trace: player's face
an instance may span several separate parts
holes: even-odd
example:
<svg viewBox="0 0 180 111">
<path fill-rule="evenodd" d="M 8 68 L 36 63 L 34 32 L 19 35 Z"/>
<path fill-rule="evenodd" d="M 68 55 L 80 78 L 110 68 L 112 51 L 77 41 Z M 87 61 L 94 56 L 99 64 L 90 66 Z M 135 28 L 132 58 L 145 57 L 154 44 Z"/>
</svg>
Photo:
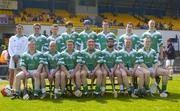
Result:
<svg viewBox="0 0 180 111">
<path fill-rule="evenodd" d="M 17 34 L 21 35 L 23 32 L 23 28 L 21 27 L 17 27 L 16 30 Z"/>
<path fill-rule="evenodd" d="M 148 26 L 149 24 L 149 28 L 154 29 L 155 27 L 155 21 L 151 21 L 153 20 L 149 21 Z"/>
<path fill-rule="evenodd" d="M 108 29 L 109 27 L 109 26 L 108 22 L 103 22 L 102 26 L 104 30 L 105 29 Z"/>
<path fill-rule="evenodd" d="M 91 39 L 87 41 L 88 48 L 90 49 L 94 49 L 95 48 L 95 44 L 94 40 Z"/>
<path fill-rule="evenodd" d="M 84 26 L 85 30 L 89 30 L 91 26 L 90 24 L 85 24 Z"/>
<path fill-rule="evenodd" d="M 67 31 L 72 31 L 73 27 L 72 25 L 69 25 L 66 27 Z"/>
<path fill-rule="evenodd" d="M 52 29 L 52 33 L 55 34 L 59 33 L 58 32 L 58 29 L 60 28 L 57 27 L 53 27 Z"/>
<path fill-rule="evenodd" d="M 114 46 L 114 41 L 113 40 L 109 40 L 107 41 L 107 45 L 109 48 L 113 48 Z"/>
<path fill-rule="evenodd" d="M 33 27 L 34 29 L 34 33 L 39 34 L 41 29 L 39 26 L 35 26 Z"/>
<path fill-rule="evenodd" d="M 144 40 L 144 47 L 146 48 L 150 48 L 151 42 L 151 40 L 146 38 Z"/>
<path fill-rule="evenodd" d="M 73 42 L 68 42 L 67 45 L 67 49 L 71 50 L 75 47 L 74 46 Z"/>
<path fill-rule="evenodd" d="M 132 33 L 133 27 L 132 25 L 127 25 L 126 29 L 127 33 Z"/>
<path fill-rule="evenodd" d="M 125 47 L 127 48 L 131 48 L 132 43 L 131 39 L 125 39 L 124 43 L 125 41 Z"/>
<path fill-rule="evenodd" d="M 49 49 L 52 51 L 55 51 L 56 49 L 56 43 L 52 43 L 49 45 Z"/>
<path fill-rule="evenodd" d="M 28 46 L 29 48 L 29 50 L 35 50 L 36 48 L 35 42 L 29 42 Z"/>
</svg>

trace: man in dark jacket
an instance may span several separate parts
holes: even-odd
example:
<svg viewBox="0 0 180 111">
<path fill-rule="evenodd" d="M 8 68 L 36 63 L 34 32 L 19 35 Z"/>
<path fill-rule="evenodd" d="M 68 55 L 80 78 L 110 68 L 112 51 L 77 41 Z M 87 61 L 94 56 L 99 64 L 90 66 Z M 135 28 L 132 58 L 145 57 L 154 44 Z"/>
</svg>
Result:
<svg viewBox="0 0 180 111">
<path fill-rule="evenodd" d="M 166 63 L 166 67 L 169 71 L 170 72 L 169 79 L 172 80 L 173 68 L 174 61 L 175 57 L 175 50 L 173 44 L 172 46 L 172 41 L 170 37 L 167 41 L 167 46 L 165 51 L 167 58 Z"/>
</svg>

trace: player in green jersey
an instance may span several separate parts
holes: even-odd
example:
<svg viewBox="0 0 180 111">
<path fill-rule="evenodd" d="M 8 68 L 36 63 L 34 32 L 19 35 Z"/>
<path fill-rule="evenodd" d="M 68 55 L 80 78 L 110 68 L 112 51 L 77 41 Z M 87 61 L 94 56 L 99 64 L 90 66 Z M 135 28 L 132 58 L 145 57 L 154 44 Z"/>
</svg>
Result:
<svg viewBox="0 0 180 111">
<path fill-rule="evenodd" d="M 73 31 L 73 22 L 69 21 L 67 23 L 66 21 L 65 28 L 66 26 L 66 31 L 65 32 L 61 34 L 63 44 L 66 44 L 66 41 L 70 39 L 73 40 L 75 48 L 76 49 L 78 49 L 77 45 L 78 47 L 80 45 L 80 41 L 81 41 L 79 37 L 79 34 L 77 32 Z M 66 49 L 66 47 L 63 48 Z"/>
<path fill-rule="evenodd" d="M 22 71 L 19 72 L 16 76 L 15 89 L 15 93 L 12 98 L 13 99 L 19 97 L 20 92 L 21 80 L 23 80 L 29 78 L 29 77 L 34 79 L 34 96 L 37 97 L 38 97 L 39 92 L 40 88 L 40 74 L 44 63 L 43 58 L 43 54 L 40 52 L 36 50 L 36 46 L 35 41 L 29 41 L 28 44 L 28 51 L 23 54 L 20 60 L 20 66 Z M 25 83 L 25 90 L 27 87 L 27 83 Z"/>
<path fill-rule="evenodd" d="M 163 44 L 162 37 L 161 33 L 156 30 L 155 25 L 155 21 L 153 20 L 151 20 L 148 22 L 149 30 L 142 34 L 141 39 L 143 42 L 143 39 L 147 37 L 151 38 L 151 48 L 155 50 L 158 55 L 159 53 L 160 60 L 163 60 Z"/>
<path fill-rule="evenodd" d="M 121 73 L 122 80 L 124 85 L 127 89 L 128 92 L 130 96 L 135 97 L 139 97 L 134 94 L 133 86 L 134 88 L 133 83 L 135 81 L 130 81 L 131 85 L 129 85 L 128 76 L 133 77 L 131 78 L 138 77 L 139 79 L 139 81 L 138 88 L 143 91 L 144 80 L 143 76 L 144 78 L 144 73 L 141 72 L 138 68 L 139 63 L 138 60 L 139 60 L 138 57 L 137 52 L 136 50 L 132 48 L 132 38 L 130 37 L 126 37 L 124 40 L 124 48 L 119 51 L 116 56 L 117 56 L 116 63 L 119 64 L 119 69 Z M 121 85 L 120 87 L 120 91 L 122 91 L 124 93 L 122 89 L 121 90 Z"/>
<path fill-rule="evenodd" d="M 151 48 L 151 41 L 152 39 L 148 37 L 144 38 L 144 47 L 137 52 L 139 53 L 142 65 L 141 64 L 142 69 L 144 68 L 145 70 L 149 70 L 151 77 L 154 78 L 157 76 L 162 76 L 162 90 L 160 92 L 160 96 L 162 97 L 166 97 L 168 96 L 168 92 L 166 91 L 168 79 L 168 70 L 162 68 L 158 65 L 158 61 L 157 54 L 155 50 Z M 148 88 L 149 82 L 149 81 L 145 81 L 147 86 Z M 156 81 L 155 84 L 156 85 L 157 85 Z"/>
<path fill-rule="evenodd" d="M 133 32 L 133 25 L 130 21 L 129 23 L 127 23 L 126 29 L 126 33 L 122 35 L 118 38 L 118 47 L 119 49 L 123 49 L 124 45 L 124 40 L 126 37 L 130 37 L 132 41 L 132 48 L 136 50 L 140 49 L 141 48 L 141 44 L 140 37 L 139 37 L 135 34 Z"/>
<path fill-rule="evenodd" d="M 41 29 L 41 25 L 39 24 L 34 24 L 33 27 L 34 33 L 29 36 L 28 39 L 29 41 L 32 40 L 36 41 L 36 48 L 39 52 L 40 51 L 44 52 L 48 50 L 48 45 L 47 38 L 43 35 L 40 33 Z"/>
<path fill-rule="evenodd" d="M 94 39 L 90 39 L 92 38 L 88 39 L 87 44 L 87 49 L 86 49 L 81 52 L 82 54 L 83 61 L 85 61 L 85 64 L 83 65 L 81 73 L 84 84 L 83 85 L 84 94 L 85 96 L 88 95 L 87 81 L 87 77 L 89 77 L 91 80 L 92 85 L 95 77 L 97 78 L 96 83 L 95 95 L 99 95 L 100 93 L 100 89 L 102 78 L 102 72 L 100 66 L 103 62 L 102 55 L 100 50 L 95 49 L 95 43 Z"/>
<path fill-rule="evenodd" d="M 66 41 L 66 45 L 67 49 L 64 50 L 61 54 L 61 58 L 64 58 L 60 60 L 61 64 L 60 62 L 61 68 L 61 93 L 63 96 L 66 92 L 65 90 L 66 82 L 66 78 L 71 79 L 73 83 L 77 84 L 76 83 L 76 80 L 75 79 L 76 73 L 79 73 L 79 61 L 77 60 L 79 55 L 79 51 L 75 50 L 74 47 L 74 43 L 72 39 L 70 39 Z"/>
<path fill-rule="evenodd" d="M 81 44 L 80 49 L 82 50 L 87 48 L 87 45 L 86 44 L 89 37 L 91 36 L 96 43 L 96 40 L 97 36 L 96 32 L 92 31 L 91 27 L 92 25 L 90 20 L 85 20 L 84 23 L 84 31 L 82 31 L 79 35 L 79 36 L 81 40 Z"/>
<path fill-rule="evenodd" d="M 107 46 L 102 52 L 104 61 L 104 65 L 102 67 L 102 73 L 103 71 L 102 75 L 103 73 L 102 78 L 102 85 L 101 87 L 102 95 L 104 95 L 105 91 L 106 77 L 109 76 L 112 81 L 114 78 L 114 76 L 118 77 L 118 83 L 121 83 L 120 75 L 120 71 L 115 69 L 117 68 L 117 65 L 115 63 L 116 59 L 116 55 L 117 51 L 115 50 L 114 45 L 115 40 L 114 37 L 110 36 L 106 38 L 106 45 L 107 43 L 106 47 Z M 112 84 L 114 84 L 113 82 Z"/>
<path fill-rule="evenodd" d="M 104 20 L 102 23 L 102 25 L 103 31 L 99 33 L 98 33 L 97 37 L 97 41 L 98 49 L 103 50 L 106 48 L 106 39 L 108 35 L 113 35 L 114 39 L 116 39 L 116 35 L 115 37 L 114 33 L 110 32 L 109 29 L 109 24 L 108 20 Z"/>
<path fill-rule="evenodd" d="M 56 49 L 56 43 L 55 41 L 51 41 L 49 44 L 49 51 L 47 51 L 44 55 L 45 67 L 45 71 L 44 69 L 40 76 L 41 80 L 41 90 L 42 94 L 40 98 L 43 99 L 46 97 L 45 82 L 45 80 L 47 77 L 50 83 L 51 86 L 55 78 L 55 84 L 54 95 L 54 99 L 57 99 L 57 95 L 60 82 L 60 75 L 59 66 L 57 65 L 60 58 L 60 54 Z"/>
</svg>

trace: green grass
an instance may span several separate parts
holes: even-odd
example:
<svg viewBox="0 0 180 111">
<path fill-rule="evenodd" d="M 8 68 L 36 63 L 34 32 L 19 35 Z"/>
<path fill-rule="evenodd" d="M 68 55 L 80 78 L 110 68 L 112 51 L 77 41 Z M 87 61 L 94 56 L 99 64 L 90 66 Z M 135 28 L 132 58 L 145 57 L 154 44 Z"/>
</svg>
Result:
<svg viewBox="0 0 180 111">
<path fill-rule="evenodd" d="M 113 98 L 113 95 L 110 94 L 105 97 L 95 98 L 96 97 L 82 98 L 68 97 L 63 99 L 55 100 L 48 99 L 42 100 L 20 100 L 22 99 L 12 100 L 7 97 L 2 97 L 2 95 L 0 95 L 0 111 L 120 111 L 118 110 L 125 111 L 170 111 L 168 110 L 175 111 L 180 111 L 179 104 L 180 106 L 180 86 L 179 88 L 180 80 L 180 76 L 175 76 L 172 81 L 169 81 L 168 88 L 169 93 L 170 91 L 170 96 L 167 98 L 161 98 L 157 95 L 154 97 L 150 97 L 140 98 L 136 99 L 125 96 L 120 96 L 117 98 Z M 6 82 L 2 82 L 1 84 L 0 82 L 0 87 L 4 87 L 2 86 L 8 83 Z"/>
</svg>

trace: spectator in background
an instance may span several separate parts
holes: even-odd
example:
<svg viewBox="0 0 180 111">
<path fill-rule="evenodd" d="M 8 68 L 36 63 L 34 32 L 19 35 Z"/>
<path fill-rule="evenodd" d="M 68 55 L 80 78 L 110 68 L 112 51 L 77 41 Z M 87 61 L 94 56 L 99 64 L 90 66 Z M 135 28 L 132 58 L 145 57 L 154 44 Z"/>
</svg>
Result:
<svg viewBox="0 0 180 111">
<path fill-rule="evenodd" d="M 170 72 L 169 79 L 172 80 L 173 68 L 174 61 L 175 57 L 175 50 L 173 44 L 172 46 L 172 41 L 170 37 L 167 41 L 167 46 L 165 51 L 167 58 L 166 63 L 166 67 L 169 71 Z"/>
</svg>

